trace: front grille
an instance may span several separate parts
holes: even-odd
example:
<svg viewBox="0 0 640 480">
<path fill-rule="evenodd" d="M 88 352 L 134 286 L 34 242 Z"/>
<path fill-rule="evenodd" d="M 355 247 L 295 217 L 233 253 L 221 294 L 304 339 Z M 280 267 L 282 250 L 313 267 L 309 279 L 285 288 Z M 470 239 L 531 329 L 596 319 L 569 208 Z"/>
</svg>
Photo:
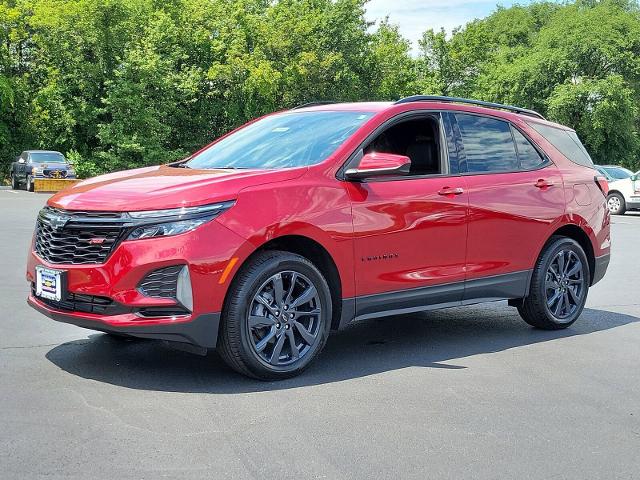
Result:
<svg viewBox="0 0 640 480">
<path fill-rule="evenodd" d="M 184 267 L 184 265 L 176 265 L 155 270 L 145 276 L 138 286 L 138 290 L 144 295 L 149 297 L 164 298 L 170 298 L 175 299 L 177 296 L 177 282 L 180 272 Z"/>
<path fill-rule="evenodd" d="M 39 215 L 36 226 L 35 247 L 36 253 L 45 260 L 53 264 L 89 264 L 104 263 L 123 235 L 123 223 L 116 220 L 120 218 L 120 214 L 111 212 L 72 212 L 46 207 Z M 110 218 L 115 220 L 109 223 Z"/>
<path fill-rule="evenodd" d="M 54 309 L 64 311 L 90 313 L 104 315 L 114 315 L 129 312 L 130 310 L 107 297 L 89 295 L 73 293 L 69 293 L 60 301 L 58 301 L 37 297 L 39 301 Z M 35 285 L 32 283 L 32 293 L 35 297 Z"/>
<path fill-rule="evenodd" d="M 67 175 L 67 171 L 65 170 L 51 169 L 44 169 L 42 174 L 46 177 L 51 177 L 55 178 L 55 177 L 59 176 L 59 178 L 65 178 Z"/>
</svg>

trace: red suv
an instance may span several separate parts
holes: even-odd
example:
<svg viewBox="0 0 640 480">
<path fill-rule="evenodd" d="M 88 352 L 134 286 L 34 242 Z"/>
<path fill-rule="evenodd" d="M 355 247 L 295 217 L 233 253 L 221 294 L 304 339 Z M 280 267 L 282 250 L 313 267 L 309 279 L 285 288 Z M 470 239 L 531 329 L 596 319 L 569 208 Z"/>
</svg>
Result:
<svg viewBox="0 0 640 480">
<path fill-rule="evenodd" d="M 338 330 L 356 320 L 506 299 L 531 326 L 547 329 L 567 328 L 582 312 L 589 288 L 603 277 L 610 258 L 610 218 L 605 202 L 608 187 L 573 130 L 547 121 L 536 112 L 516 107 L 448 97 L 414 96 L 392 103 L 311 104 L 262 117 L 226 135 L 181 162 L 106 175 L 87 180 L 52 197 L 39 215 L 26 273 L 32 288 L 28 303 L 51 318 L 107 333 L 176 341 L 200 353 L 215 347 L 236 371 L 260 379 L 279 379 L 300 373 L 321 351 L 331 330 Z"/>
</svg>

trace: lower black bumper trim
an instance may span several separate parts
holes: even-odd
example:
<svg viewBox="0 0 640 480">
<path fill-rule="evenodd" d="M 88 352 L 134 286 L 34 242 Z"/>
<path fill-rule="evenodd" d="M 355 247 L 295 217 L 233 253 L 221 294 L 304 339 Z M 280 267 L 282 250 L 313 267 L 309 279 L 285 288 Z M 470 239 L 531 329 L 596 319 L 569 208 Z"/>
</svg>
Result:
<svg viewBox="0 0 640 480">
<path fill-rule="evenodd" d="M 207 349 L 212 349 L 216 347 L 221 313 L 202 314 L 189 321 L 168 324 L 115 327 L 98 321 L 77 317 L 60 312 L 48 310 L 30 299 L 28 303 L 42 314 L 56 321 L 72 324 L 80 327 L 110 333 L 114 333 L 142 338 L 163 340 L 188 344 Z"/>
<path fill-rule="evenodd" d="M 604 276 L 607 270 L 610 260 L 610 253 L 602 256 L 595 258 L 594 267 L 594 272 L 593 272 L 591 285 L 593 285 L 600 281 Z"/>
</svg>

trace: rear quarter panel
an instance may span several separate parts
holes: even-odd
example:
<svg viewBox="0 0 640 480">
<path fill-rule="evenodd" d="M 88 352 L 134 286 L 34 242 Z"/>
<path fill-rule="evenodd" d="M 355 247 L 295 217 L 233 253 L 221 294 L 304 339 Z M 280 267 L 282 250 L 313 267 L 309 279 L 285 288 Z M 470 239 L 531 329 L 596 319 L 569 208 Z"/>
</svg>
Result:
<svg viewBox="0 0 640 480">
<path fill-rule="evenodd" d="M 606 206 L 606 199 L 595 182 L 595 177 L 600 174 L 595 168 L 587 167 L 575 163 L 568 159 L 540 134 L 524 121 L 514 121 L 543 149 L 558 168 L 564 182 L 565 204 L 565 213 L 556 225 L 555 229 L 565 225 L 575 225 L 579 227 L 586 233 L 590 240 L 596 257 L 610 253 L 611 238 L 610 233 L 610 215 Z"/>
</svg>

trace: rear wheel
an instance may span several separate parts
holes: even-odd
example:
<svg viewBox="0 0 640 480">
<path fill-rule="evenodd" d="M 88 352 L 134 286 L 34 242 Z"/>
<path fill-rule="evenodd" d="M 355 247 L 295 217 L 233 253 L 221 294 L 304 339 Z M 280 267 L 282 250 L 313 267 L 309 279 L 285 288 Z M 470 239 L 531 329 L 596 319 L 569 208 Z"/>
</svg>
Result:
<svg viewBox="0 0 640 480">
<path fill-rule="evenodd" d="M 243 267 L 230 287 L 223 314 L 219 343 L 219 353 L 226 363 L 238 372 L 248 376 L 264 380 L 276 380 L 292 377 L 303 371 L 321 351 L 328 337 L 331 317 L 331 294 L 326 280 L 317 268 L 304 257 L 287 252 L 269 251 L 258 254 L 247 266 Z"/>
<path fill-rule="evenodd" d="M 626 206 L 624 198 L 620 193 L 614 192 L 609 195 L 607 199 L 607 207 L 610 213 L 614 215 L 620 215 L 624 214 L 626 210 Z"/>
<path fill-rule="evenodd" d="M 533 272 L 529 295 L 518 308 L 521 317 L 529 324 L 536 327 L 549 330 L 563 329 L 573 324 L 582 312 L 587 296 L 590 280 L 588 260 L 581 246 L 570 238 L 554 236 L 545 248 L 537 262 Z"/>
</svg>

